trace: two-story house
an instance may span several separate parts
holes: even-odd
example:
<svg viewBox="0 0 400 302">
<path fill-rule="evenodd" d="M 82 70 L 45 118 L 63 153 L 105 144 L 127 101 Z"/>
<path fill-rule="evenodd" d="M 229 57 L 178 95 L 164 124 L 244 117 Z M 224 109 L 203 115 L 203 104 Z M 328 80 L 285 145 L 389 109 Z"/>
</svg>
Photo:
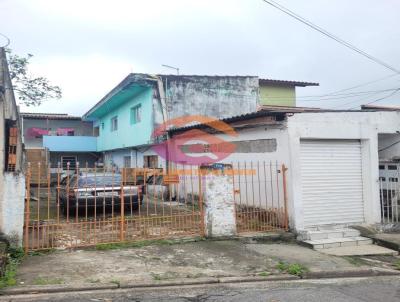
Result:
<svg viewBox="0 0 400 302">
<path fill-rule="evenodd" d="M 82 121 L 81 117 L 64 114 L 40 113 L 21 113 L 23 129 L 23 141 L 26 151 L 27 162 L 42 162 L 44 167 L 48 165 L 52 168 L 57 168 L 59 163 L 64 171 L 67 167 L 68 162 L 71 169 L 75 168 L 77 162 L 82 166 L 86 166 L 93 167 L 95 162 L 99 161 L 101 154 L 96 153 L 96 133 L 94 132 L 93 123 L 88 121 Z M 34 171 L 36 167 L 32 167 Z"/>
<path fill-rule="evenodd" d="M 151 148 L 155 142 L 152 136 L 153 131 L 164 122 L 183 116 L 198 115 L 216 118 L 221 118 L 254 112 L 262 105 L 276 105 L 295 106 L 295 86 L 305 87 L 318 84 L 292 81 L 262 80 L 255 76 L 213 76 L 129 74 L 122 82 L 113 89 L 85 114 L 83 119 L 94 123 L 95 132 L 99 133 L 97 140 L 97 151 L 104 153 L 104 162 L 107 166 L 126 167 L 163 167 L 163 160 Z"/>
</svg>

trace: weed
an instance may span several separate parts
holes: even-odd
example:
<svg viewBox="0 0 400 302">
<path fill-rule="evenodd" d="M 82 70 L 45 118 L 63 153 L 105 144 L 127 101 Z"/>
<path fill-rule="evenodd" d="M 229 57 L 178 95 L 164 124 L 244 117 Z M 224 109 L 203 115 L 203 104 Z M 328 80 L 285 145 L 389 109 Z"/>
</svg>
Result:
<svg viewBox="0 0 400 302">
<path fill-rule="evenodd" d="M 282 272 L 286 272 L 289 274 L 301 277 L 305 274 L 304 273 L 308 271 L 308 269 L 304 266 L 300 264 L 296 263 L 290 264 L 281 261 L 277 264 L 276 268 Z"/>
<path fill-rule="evenodd" d="M 288 266 L 287 264 L 281 261 L 279 261 L 276 267 L 278 270 L 282 271 L 286 271 Z"/>
<path fill-rule="evenodd" d="M 270 275 L 270 273 L 266 271 L 258 273 L 258 276 L 266 277 Z"/>
<path fill-rule="evenodd" d="M 394 264 L 396 270 L 400 270 L 400 260 L 397 260 Z"/>
<path fill-rule="evenodd" d="M 153 279 L 158 281 L 163 280 L 162 276 L 160 274 L 152 273 L 151 274 L 153 278 Z"/>
<path fill-rule="evenodd" d="M 35 251 L 31 251 L 27 254 L 30 256 L 42 256 L 47 255 L 56 251 L 56 249 L 47 249 L 45 250 Z"/>
<path fill-rule="evenodd" d="M 368 264 L 368 262 L 358 257 L 354 256 L 345 256 L 342 258 L 344 258 L 351 264 L 355 266 L 359 266 L 357 267 Z"/>
<path fill-rule="evenodd" d="M 301 276 L 300 277 L 304 275 L 304 273 L 308 271 L 308 269 L 300 264 L 294 263 L 295 264 L 290 264 L 287 269 L 287 272 L 292 275 L 299 276 Z"/>
<path fill-rule="evenodd" d="M 89 278 L 87 281 L 90 283 L 99 283 L 100 281 L 100 279 L 95 279 Z"/>
<path fill-rule="evenodd" d="M 24 252 L 22 248 L 14 248 L 10 247 L 8 250 L 8 262 L 6 266 L 5 272 L 3 277 L 0 278 L 0 288 L 3 288 L 8 286 L 12 286 L 16 285 L 17 281 L 16 280 L 16 271 L 18 266 L 21 262 L 24 257 Z"/>
<path fill-rule="evenodd" d="M 109 282 L 115 284 L 119 287 L 120 287 L 120 281 L 116 279 L 113 279 Z"/>
<path fill-rule="evenodd" d="M 38 285 L 47 285 L 58 284 L 62 284 L 65 282 L 62 279 L 58 278 L 47 278 L 39 277 L 33 280 L 33 284 Z"/>
</svg>

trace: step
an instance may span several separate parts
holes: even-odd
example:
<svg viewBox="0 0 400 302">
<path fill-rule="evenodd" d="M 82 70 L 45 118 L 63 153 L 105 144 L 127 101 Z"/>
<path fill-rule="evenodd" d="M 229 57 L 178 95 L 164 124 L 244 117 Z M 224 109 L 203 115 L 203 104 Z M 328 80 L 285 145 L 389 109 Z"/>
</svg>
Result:
<svg viewBox="0 0 400 302">
<path fill-rule="evenodd" d="M 342 229 L 318 231 L 303 231 L 299 232 L 299 235 L 298 240 L 318 240 L 327 239 L 340 238 L 355 237 L 360 236 L 360 232 L 358 230 L 346 228 L 347 229 Z"/>
<path fill-rule="evenodd" d="M 372 245 L 364 245 L 348 247 L 341 247 L 321 249 L 317 250 L 322 253 L 335 256 L 371 256 L 382 255 L 397 256 L 399 253 L 396 251 L 383 247 L 370 244 Z"/>
<path fill-rule="evenodd" d="M 372 244 L 372 239 L 364 237 L 358 236 L 353 237 L 333 238 L 320 239 L 314 240 L 308 240 L 302 241 L 306 244 L 317 250 L 322 249 L 332 248 L 343 247 L 351 247 L 365 245 Z"/>
</svg>

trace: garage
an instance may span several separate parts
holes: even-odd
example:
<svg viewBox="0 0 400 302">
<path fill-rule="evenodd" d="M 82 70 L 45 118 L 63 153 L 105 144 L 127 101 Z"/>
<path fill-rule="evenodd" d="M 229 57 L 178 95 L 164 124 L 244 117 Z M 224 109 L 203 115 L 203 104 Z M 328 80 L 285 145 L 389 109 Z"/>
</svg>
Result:
<svg viewBox="0 0 400 302">
<path fill-rule="evenodd" d="M 364 212 L 363 191 L 362 168 L 361 145 L 360 140 L 301 140 L 300 144 L 301 154 L 301 173 L 302 197 L 304 213 L 304 226 L 308 227 L 329 224 L 364 223 Z"/>
</svg>

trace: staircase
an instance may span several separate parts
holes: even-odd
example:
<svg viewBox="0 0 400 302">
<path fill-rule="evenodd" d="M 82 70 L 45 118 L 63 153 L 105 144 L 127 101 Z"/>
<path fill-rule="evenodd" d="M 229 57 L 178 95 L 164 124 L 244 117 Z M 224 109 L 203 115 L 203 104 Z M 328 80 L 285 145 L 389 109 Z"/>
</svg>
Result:
<svg viewBox="0 0 400 302">
<path fill-rule="evenodd" d="M 343 227 L 344 228 L 324 227 L 319 227 L 312 230 L 304 230 L 299 232 L 297 240 L 310 247 L 318 251 L 329 254 L 341 256 L 352 255 L 396 255 L 399 254 L 395 251 L 374 245 L 372 239 L 361 236 L 359 231 L 355 229 Z"/>
</svg>

